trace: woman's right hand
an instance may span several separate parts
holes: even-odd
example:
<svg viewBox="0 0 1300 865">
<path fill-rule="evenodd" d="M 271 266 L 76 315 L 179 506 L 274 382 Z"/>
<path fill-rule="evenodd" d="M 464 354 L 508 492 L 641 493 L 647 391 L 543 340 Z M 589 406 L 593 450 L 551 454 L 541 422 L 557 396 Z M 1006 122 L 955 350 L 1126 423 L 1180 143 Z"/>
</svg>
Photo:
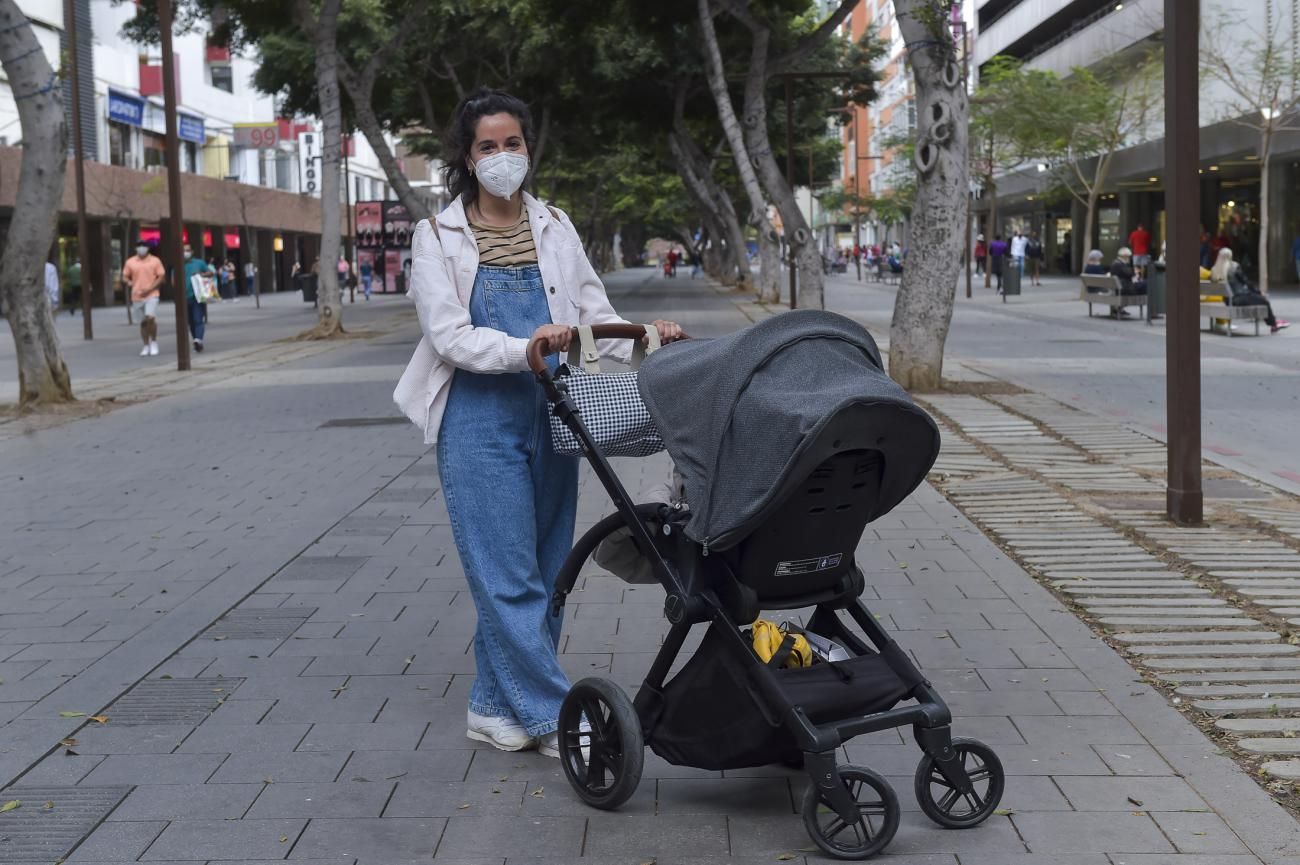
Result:
<svg viewBox="0 0 1300 865">
<path fill-rule="evenodd" d="M 542 355 L 548 355 L 567 351 L 571 341 L 572 330 L 568 326 L 549 324 L 538 327 L 533 334 L 530 341 L 540 341 L 544 349 Z"/>
</svg>

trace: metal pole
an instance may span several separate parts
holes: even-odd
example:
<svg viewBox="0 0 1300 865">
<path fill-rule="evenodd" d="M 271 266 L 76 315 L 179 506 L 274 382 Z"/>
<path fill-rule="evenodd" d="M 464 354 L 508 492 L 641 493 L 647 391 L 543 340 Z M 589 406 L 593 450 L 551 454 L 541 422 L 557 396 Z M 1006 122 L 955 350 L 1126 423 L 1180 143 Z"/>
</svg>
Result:
<svg viewBox="0 0 1300 865">
<path fill-rule="evenodd" d="M 347 240 L 345 246 L 345 256 L 349 265 L 349 276 L 348 280 L 350 303 L 355 303 L 355 280 L 353 279 L 355 264 L 354 260 L 355 252 L 354 244 L 355 240 L 353 221 L 353 210 L 350 198 L 350 174 L 348 154 L 349 142 L 345 140 L 343 154 L 345 203 L 347 222 Z"/>
<path fill-rule="evenodd" d="M 170 256 L 172 264 L 177 348 L 177 369 L 183 372 L 190 369 L 187 310 L 183 253 L 183 229 L 175 72 L 172 45 L 173 12 L 171 0 L 158 0 L 158 11 L 163 56 L 162 65 L 164 89 L 166 134 L 165 140 L 171 232 Z"/>
<path fill-rule="evenodd" d="M 861 227 L 862 204 L 860 182 L 860 143 L 861 131 L 859 127 L 860 116 L 856 106 L 851 108 L 853 121 L 854 157 L 854 214 L 855 218 L 854 237 L 854 245 L 858 252 L 856 259 L 857 278 L 860 283 L 863 279 L 862 270 L 862 260 L 864 252 L 862 248 Z"/>
<path fill-rule="evenodd" d="M 1168 449 L 1167 514 L 1175 524 L 1192 525 L 1203 522 L 1201 459 L 1200 355 L 1198 263 L 1194 252 L 1198 247 L 1199 182 L 1198 47 L 1200 0 L 1165 0 L 1165 117 L 1166 209 L 1168 234 L 1166 360 Z"/>
<path fill-rule="evenodd" d="M 791 77 L 785 77 L 786 140 L 787 161 L 786 170 L 787 181 L 793 196 L 794 182 L 794 175 L 792 89 L 792 81 Z M 789 269 L 790 309 L 797 309 L 796 276 L 793 240 L 789 226 L 784 226 Z"/>
<path fill-rule="evenodd" d="M 965 295 L 968 300 L 972 297 L 973 245 L 972 237 L 973 223 L 973 199 L 968 189 L 967 195 L 966 234 L 966 256 Z M 963 73 L 962 86 L 969 91 L 969 48 L 967 27 L 963 20 L 962 28 L 963 66 Z"/>
<path fill-rule="evenodd" d="M 81 302 L 83 314 L 83 339 L 93 341 L 92 305 L 95 268 L 90 265 L 87 241 L 88 233 L 84 176 L 84 159 L 81 116 L 81 97 L 79 79 L 78 35 L 76 13 L 74 0 L 64 0 L 65 31 L 67 35 L 71 74 L 70 79 L 72 94 L 72 127 L 74 142 L 74 169 L 76 193 L 78 236 L 78 250 L 77 259 L 81 276 Z"/>
</svg>

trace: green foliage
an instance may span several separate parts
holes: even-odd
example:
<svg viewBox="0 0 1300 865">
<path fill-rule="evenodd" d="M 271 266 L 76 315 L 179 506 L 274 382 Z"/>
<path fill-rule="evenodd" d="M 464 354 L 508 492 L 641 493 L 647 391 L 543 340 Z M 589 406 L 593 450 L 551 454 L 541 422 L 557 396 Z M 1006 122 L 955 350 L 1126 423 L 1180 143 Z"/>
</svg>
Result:
<svg viewBox="0 0 1300 865">
<path fill-rule="evenodd" d="M 700 224 L 665 145 L 677 92 L 685 90 L 684 120 L 692 136 L 713 158 L 714 175 L 735 200 L 743 200 L 730 153 L 722 147 L 717 115 L 703 78 L 694 0 L 434 0 L 343 0 L 337 43 L 342 61 L 357 72 L 379 54 L 371 105 L 382 126 L 416 153 L 441 158 L 447 125 L 461 96 L 483 85 L 509 90 L 528 101 L 545 142 L 537 164 L 536 189 L 569 211 L 583 232 L 600 233 L 635 223 L 651 233 L 671 234 Z M 177 28 L 212 32 L 212 39 L 255 54 L 259 67 L 254 80 L 257 88 L 276 97 L 277 109 L 287 116 L 318 113 L 313 42 L 296 24 L 291 0 L 177 0 Z M 827 118 L 846 103 L 866 104 L 875 98 L 883 44 L 870 34 L 856 44 L 833 37 L 796 64 L 797 69 L 844 72 L 843 80 L 797 79 L 793 87 L 794 181 L 818 185 L 838 175 L 841 144 L 827 133 Z M 821 5 L 807 0 L 751 0 L 750 10 L 773 28 L 771 56 L 779 57 L 822 23 Z M 718 17 L 719 36 L 729 70 L 742 71 L 748 64 L 751 34 L 726 12 Z M 786 119 L 783 84 L 774 81 L 769 90 L 769 133 L 779 164 L 785 165 Z M 156 0 L 142 0 L 124 32 L 140 43 L 157 42 Z M 342 88 L 344 119 L 357 117 L 348 91 Z"/>
</svg>

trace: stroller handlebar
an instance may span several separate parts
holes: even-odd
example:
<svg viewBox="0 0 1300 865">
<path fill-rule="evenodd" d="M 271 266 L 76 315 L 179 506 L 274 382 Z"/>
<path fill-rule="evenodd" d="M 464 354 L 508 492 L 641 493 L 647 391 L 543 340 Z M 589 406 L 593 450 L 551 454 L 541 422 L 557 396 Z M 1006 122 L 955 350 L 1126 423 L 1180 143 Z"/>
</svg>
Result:
<svg viewBox="0 0 1300 865">
<path fill-rule="evenodd" d="M 595 339 L 643 339 L 646 335 L 645 326 L 636 324 L 605 324 L 592 326 L 592 333 Z M 542 344 L 539 340 L 534 339 L 529 342 L 527 349 L 527 358 L 530 368 L 535 374 L 540 375 L 547 369 Z M 577 328 L 571 328 L 571 339 L 576 341 L 578 337 Z M 684 332 L 679 339 L 685 339 L 689 338 Z"/>
</svg>

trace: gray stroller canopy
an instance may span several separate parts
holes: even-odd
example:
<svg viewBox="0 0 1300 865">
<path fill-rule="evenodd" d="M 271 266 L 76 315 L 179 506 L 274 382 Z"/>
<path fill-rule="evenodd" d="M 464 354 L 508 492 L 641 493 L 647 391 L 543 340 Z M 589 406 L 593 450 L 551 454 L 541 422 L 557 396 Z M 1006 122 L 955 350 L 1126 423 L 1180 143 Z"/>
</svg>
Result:
<svg viewBox="0 0 1300 865">
<path fill-rule="evenodd" d="M 939 434 L 933 422 L 883 370 L 879 350 L 867 330 L 846 317 L 820 310 L 798 310 L 773 317 L 723 338 L 688 340 L 668 345 L 648 357 L 640 368 L 639 391 L 684 481 L 692 515 L 685 531 L 691 539 L 720 550 L 736 544 L 749 534 L 804 449 L 813 443 L 823 425 L 851 405 L 868 407 L 863 415 L 885 465 L 873 513 L 878 517 L 898 504 L 921 482 L 939 452 Z"/>
</svg>

